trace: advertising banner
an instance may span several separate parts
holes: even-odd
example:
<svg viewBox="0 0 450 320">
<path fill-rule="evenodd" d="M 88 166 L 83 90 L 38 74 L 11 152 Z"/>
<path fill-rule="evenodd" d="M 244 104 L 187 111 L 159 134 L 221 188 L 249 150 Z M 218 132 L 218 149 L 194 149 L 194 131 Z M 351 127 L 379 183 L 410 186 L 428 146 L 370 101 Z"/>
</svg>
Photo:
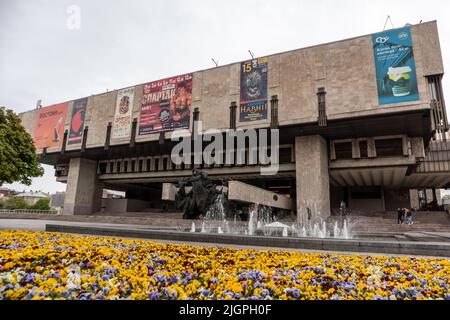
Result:
<svg viewBox="0 0 450 320">
<path fill-rule="evenodd" d="M 162 132 L 171 131 L 178 129 L 188 129 L 190 121 L 190 114 L 192 94 L 192 83 L 193 73 L 162 80 L 148 83 L 144 85 L 143 96 L 141 103 L 139 129 L 139 135 L 145 135 Z"/>
<path fill-rule="evenodd" d="M 133 108 L 134 94 L 135 87 L 131 87 L 125 89 L 119 90 L 117 95 L 115 115 L 112 130 L 112 139 L 120 139 L 129 138 L 131 133 L 132 115 Z"/>
<path fill-rule="evenodd" d="M 379 105 L 419 100 L 415 63 L 413 51 L 411 31 L 409 27 L 392 30 L 373 35 L 373 43 L 376 71 Z"/>
<path fill-rule="evenodd" d="M 240 122 L 247 122 L 267 119 L 268 99 L 268 58 L 260 58 L 241 63 L 240 92 Z"/>
<path fill-rule="evenodd" d="M 61 147 L 63 138 L 67 111 L 68 107 L 68 103 L 62 103 L 47 107 L 38 109 L 36 115 L 36 123 L 33 137 L 36 149 Z"/>
<path fill-rule="evenodd" d="M 81 143 L 85 124 L 85 120 L 88 98 L 83 98 L 73 102 L 73 107 L 72 112 L 70 129 L 69 133 L 68 144 L 74 144 Z"/>
</svg>

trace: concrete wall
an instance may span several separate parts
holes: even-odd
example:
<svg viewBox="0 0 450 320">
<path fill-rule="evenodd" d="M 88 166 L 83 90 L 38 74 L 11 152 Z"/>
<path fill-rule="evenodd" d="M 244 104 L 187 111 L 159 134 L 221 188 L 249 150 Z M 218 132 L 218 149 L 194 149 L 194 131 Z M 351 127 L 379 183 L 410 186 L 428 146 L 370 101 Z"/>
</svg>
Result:
<svg viewBox="0 0 450 320">
<path fill-rule="evenodd" d="M 400 189 L 396 190 L 390 189 L 384 189 L 384 193 L 385 205 L 386 211 L 394 211 L 398 209 L 396 208 L 407 208 L 411 207 L 411 201 L 409 193 L 410 193 L 408 189 Z"/>
<path fill-rule="evenodd" d="M 444 73 L 436 22 L 430 22 L 411 26 L 420 97 L 420 101 L 380 106 L 378 102 L 372 41 L 372 35 L 364 36 L 268 56 L 268 96 L 279 95 L 279 125 L 299 124 L 317 122 L 318 111 L 316 94 L 319 87 L 325 87 L 327 94 L 327 119 L 334 119 L 417 109 L 429 108 L 429 99 L 425 76 L 431 74 Z M 240 63 L 235 63 L 226 66 L 195 72 L 193 78 L 193 92 L 191 112 L 197 107 L 200 112 L 200 119 L 204 121 L 204 129 L 214 128 L 224 129 L 229 127 L 229 106 L 232 101 L 239 103 L 239 95 Z M 86 124 L 89 128 L 87 146 L 92 147 L 104 145 L 107 123 L 113 120 L 117 91 L 89 96 Z M 135 86 L 135 93 L 133 109 L 133 118 L 138 118 L 143 89 L 143 84 Z M 238 127 L 244 128 L 253 127 L 267 127 L 270 122 L 270 110 L 267 120 L 254 122 L 241 123 L 237 122 Z M 31 134 L 34 130 L 33 112 L 22 114 L 23 123 Z M 145 136 L 137 135 L 136 141 L 154 141 L 159 139 L 159 133 Z M 70 101 L 66 126 L 68 129 L 72 105 Z M 130 141 L 112 141 L 111 144 L 122 144 Z M 82 145 L 72 145 L 67 149 L 78 149 Z M 166 139 L 170 138 L 171 133 L 165 133 Z"/>
</svg>

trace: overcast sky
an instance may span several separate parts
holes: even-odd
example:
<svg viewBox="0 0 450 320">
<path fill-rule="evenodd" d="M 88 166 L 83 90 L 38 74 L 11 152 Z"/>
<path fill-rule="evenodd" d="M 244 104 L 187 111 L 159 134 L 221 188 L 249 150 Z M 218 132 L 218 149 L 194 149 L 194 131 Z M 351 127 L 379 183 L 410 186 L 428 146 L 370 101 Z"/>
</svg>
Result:
<svg viewBox="0 0 450 320">
<path fill-rule="evenodd" d="M 275 1 L 251 0 L 183 0 L 110 1 L 90 0 L 84 1 L 46 0 L 0 0 L 0 105 L 21 112 L 34 108 L 38 99 L 42 99 L 44 106 L 73 99 L 193 71 L 213 67 L 212 57 L 221 65 L 249 59 L 249 48 L 257 57 L 308 46 L 382 31 L 387 15 L 391 16 L 394 26 L 401 27 L 408 23 L 414 24 L 423 21 L 437 20 L 440 34 L 441 46 L 446 70 L 450 69 L 450 1 L 434 0 L 420 1 L 380 0 L 354 1 L 332 0 L 279 0 Z M 53 169 L 47 166 L 45 177 L 34 179 L 31 187 L 16 184 L 4 186 L 19 190 L 30 189 L 52 192 L 65 190 L 65 185 L 55 182 Z M 450 79 L 444 76 L 444 90 L 449 102 Z M 79 9 L 80 16 L 79 29 L 76 18 Z"/>
</svg>

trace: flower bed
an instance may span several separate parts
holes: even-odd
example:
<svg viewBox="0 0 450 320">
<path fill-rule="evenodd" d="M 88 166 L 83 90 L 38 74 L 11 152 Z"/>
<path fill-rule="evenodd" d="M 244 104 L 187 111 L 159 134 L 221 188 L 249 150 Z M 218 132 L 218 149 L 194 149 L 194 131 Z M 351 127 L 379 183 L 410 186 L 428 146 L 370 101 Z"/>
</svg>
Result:
<svg viewBox="0 0 450 320">
<path fill-rule="evenodd" d="M 241 250 L 234 249 L 157 243 L 146 241 L 113 238 L 91 237 L 52 233 L 13 231 L 1 231 L 0 236 L 0 299 L 348 299 L 450 299 L 450 261 L 445 259 L 420 259 L 416 258 L 304 253 L 285 251 Z"/>
</svg>

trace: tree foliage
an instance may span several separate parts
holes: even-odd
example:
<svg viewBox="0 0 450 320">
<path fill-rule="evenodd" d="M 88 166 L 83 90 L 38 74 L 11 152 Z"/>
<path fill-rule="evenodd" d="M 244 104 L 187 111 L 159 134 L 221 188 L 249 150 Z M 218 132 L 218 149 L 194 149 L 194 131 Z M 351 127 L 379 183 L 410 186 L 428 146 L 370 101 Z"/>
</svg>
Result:
<svg viewBox="0 0 450 320">
<path fill-rule="evenodd" d="M 10 209 L 12 210 L 17 209 L 27 209 L 29 208 L 28 205 L 24 199 L 20 197 L 10 197 L 12 198 L 8 198 L 4 203 L 5 210 L 6 209 Z"/>
<path fill-rule="evenodd" d="M 39 199 L 34 205 L 30 207 L 30 209 L 41 210 L 50 210 L 50 199 L 46 198 L 42 198 L 44 199 Z"/>
<path fill-rule="evenodd" d="M 20 119 L 14 112 L 3 107 L 0 107 L 0 186 L 5 183 L 19 182 L 30 186 L 32 177 L 38 177 L 43 175 L 44 171 L 37 160 L 36 150 L 31 136 L 26 131 L 22 124 Z"/>
</svg>

